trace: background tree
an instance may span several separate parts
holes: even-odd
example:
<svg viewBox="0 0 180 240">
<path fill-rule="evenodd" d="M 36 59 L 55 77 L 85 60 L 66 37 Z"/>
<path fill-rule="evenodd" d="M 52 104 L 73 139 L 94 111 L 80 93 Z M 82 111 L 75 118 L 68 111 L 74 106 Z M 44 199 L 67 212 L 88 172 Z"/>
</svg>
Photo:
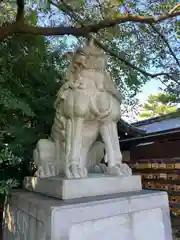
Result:
<svg viewBox="0 0 180 240">
<path fill-rule="evenodd" d="M 167 94 L 163 93 L 161 93 L 154 95 L 150 95 L 147 101 L 147 102 L 144 103 L 142 112 L 140 113 L 139 117 L 142 118 L 149 118 L 164 115 L 169 113 L 176 112 L 177 108 L 176 96 L 174 95 Z"/>
<path fill-rule="evenodd" d="M 54 0 L 40 1 L 29 1 L 17 0 L 13 6 L 10 0 L 8 1 L 1 1 L 1 5 L 5 6 L 9 3 L 14 14 L 11 18 L 11 23 L 3 21 L 0 31 L 0 40 L 17 33 L 23 35 L 27 34 L 34 35 L 39 35 L 52 36 L 52 42 L 59 38 L 53 36 L 61 36 L 66 35 L 78 37 L 77 45 L 83 43 L 86 38 L 93 36 L 98 46 L 105 50 L 109 55 L 109 69 L 121 92 L 123 101 L 123 105 L 136 106 L 137 102 L 136 94 L 140 91 L 145 83 L 152 78 L 158 78 L 169 87 L 170 92 L 172 83 L 180 85 L 178 76 L 180 63 L 178 57 L 178 49 L 179 23 L 176 17 L 180 14 L 180 6 L 176 0 L 167 1 L 163 0 L 152 1 L 150 0 L 120 0 L 108 1 L 110 0 L 101 1 L 97 0 L 93 1 L 79 1 L 69 0 L 68 2 L 63 0 L 58 1 Z M 37 25 L 28 23 L 28 14 L 29 8 L 38 11 L 38 21 Z M 149 71 L 153 68 L 154 71 Z"/>
<path fill-rule="evenodd" d="M 2 150 L 8 146 L 14 154 L 22 159 L 26 160 L 27 164 L 32 158 L 32 151 L 38 139 L 43 138 L 48 136 L 52 124 L 54 112 L 53 105 L 58 90 L 63 82 L 63 79 L 66 63 L 62 55 L 53 55 L 50 49 L 49 42 L 42 37 L 33 37 L 29 38 L 16 36 L 6 41 L 1 49 L 1 56 L 4 56 L 0 66 L 1 71 L 0 80 L 0 116 L 1 135 L 0 144 Z M 65 47 L 62 41 L 61 50 Z"/>
</svg>

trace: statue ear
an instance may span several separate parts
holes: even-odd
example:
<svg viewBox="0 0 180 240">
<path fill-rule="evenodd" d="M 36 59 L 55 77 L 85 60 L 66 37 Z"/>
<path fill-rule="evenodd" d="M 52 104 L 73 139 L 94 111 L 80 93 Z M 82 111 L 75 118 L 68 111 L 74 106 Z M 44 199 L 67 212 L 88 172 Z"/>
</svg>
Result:
<svg viewBox="0 0 180 240">
<path fill-rule="evenodd" d="M 64 55 L 64 57 L 65 55 L 68 60 L 72 60 L 73 56 L 73 52 L 66 52 Z"/>
</svg>

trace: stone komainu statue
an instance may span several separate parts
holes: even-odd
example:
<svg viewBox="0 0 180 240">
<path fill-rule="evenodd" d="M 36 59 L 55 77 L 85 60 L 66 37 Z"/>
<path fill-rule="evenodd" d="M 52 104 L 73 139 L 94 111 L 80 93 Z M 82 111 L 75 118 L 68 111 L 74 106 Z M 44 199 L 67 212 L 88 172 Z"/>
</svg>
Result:
<svg viewBox="0 0 180 240">
<path fill-rule="evenodd" d="M 120 175 L 124 176 L 131 175 L 131 170 L 126 164 L 122 164 L 122 157 L 120 149 L 117 128 L 117 123 L 121 117 L 120 108 L 121 100 L 114 84 L 109 74 L 106 70 L 107 64 L 107 57 L 103 51 L 96 47 L 92 38 L 84 48 L 80 48 L 74 53 L 67 54 L 72 60 L 71 64 L 67 72 L 66 81 L 64 85 L 59 90 L 55 104 L 55 108 L 56 112 L 53 126 L 51 132 L 50 139 L 42 139 L 38 141 L 34 154 L 34 160 L 38 167 L 35 175 L 42 178 L 59 175 L 63 175 L 69 178 L 76 178 L 87 177 L 88 172 L 106 172 L 113 175 Z M 108 167 L 100 163 L 104 154 L 104 148 L 107 154 Z M 100 133 L 103 143 L 96 140 Z"/>
</svg>

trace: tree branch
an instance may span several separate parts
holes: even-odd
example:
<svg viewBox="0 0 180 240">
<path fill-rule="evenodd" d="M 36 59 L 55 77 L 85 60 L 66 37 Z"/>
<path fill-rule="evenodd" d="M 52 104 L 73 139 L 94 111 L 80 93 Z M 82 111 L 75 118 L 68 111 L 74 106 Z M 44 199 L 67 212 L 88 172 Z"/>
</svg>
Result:
<svg viewBox="0 0 180 240">
<path fill-rule="evenodd" d="M 179 67 L 180 67 L 180 63 L 178 59 L 170 46 L 167 39 L 165 37 L 162 33 L 160 33 L 158 29 L 152 24 L 150 24 L 151 27 L 154 31 L 154 33 L 155 31 L 164 42 L 168 48 L 171 54 L 174 58 Z"/>
<path fill-rule="evenodd" d="M 85 27 L 89 28 L 90 32 L 96 32 L 102 29 L 103 29 L 115 26 L 115 25 L 120 24 L 126 22 L 133 22 L 144 23 L 148 24 L 160 22 L 180 15 L 180 11 L 176 12 L 174 12 L 170 14 L 166 14 L 159 16 L 152 17 L 148 16 L 147 17 L 143 16 L 124 15 L 113 19 L 106 19 L 102 20 L 97 23 L 90 24 L 85 26 Z"/>
<path fill-rule="evenodd" d="M 14 34 L 26 34 L 37 35 L 52 36 L 73 35 L 77 37 L 78 36 L 87 36 L 89 32 L 96 32 L 96 29 L 92 27 L 94 26 L 89 25 L 82 27 L 38 27 L 31 26 L 25 23 L 20 23 L 14 22 L 16 23 L 9 24 L 4 26 L 0 28 L 0 40 L 4 40 L 6 37 L 11 36 Z"/>
<path fill-rule="evenodd" d="M 110 55 L 121 61 L 126 65 L 131 68 L 137 71 L 146 76 L 153 78 L 162 76 L 166 76 L 172 79 L 178 84 L 180 83 L 176 80 L 176 79 L 171 76 L 171 73 L 165 73 L 161 72 L 161 73 L 152 74 L 140 68 L 139 68 L 131 63 L 127 60 L 121 57 L 115 52 L 113 51 L 103 44 L 98 40 L 91 35 L 90 34 L 86 37 L 93 37 L 94 40 L 97 45 Z M 62 4 L 60 5 L 56 4 L 51 1 L 49 2 L 52 4 L 56 7 L 61 9 L 61 10 L 72 18 L 79 24 L 82 26 L 84 26 L 84 25 L 81 19 L 74 13 L 72 8 L 70 8 L 72 7 L 63 1 L 65 0 L 61 0 Z"/>
<path fill-rule="evenodd" d="M 112 56 L 121 61 L 125 63 L 124 64 L 139 72 L 144 75 L 153 78 L 160 76 L 168 76 L 172 78 L 172 76 L 170 76 L 170 73 L 165 73 L 161 72 L 161 73 L 152 74 L 140 68 L 139 68 L 131 63 L 125 59 L 119 56 L 118 55 L 117 53 L 113 51 L 103 44 L 96 39 L 94 39 L 95 43 L 106 52 L 107 52 Z M 175 79 L 174 81 L 176 81 Z"/>
<path fill-rule="evenodd" d="M 171 9 L 169 13 L 172 13 L 178 11 L 176 10 L 180 10 L 180 3 L 178 4 L 172 9 Z"/>
<path fill-rule="evenodd" d="M 27 24 L 16 22 L 12 24 L 7 24 L 7 25 L 0 28 L 0 40 L 2 40 L 7 37 L 17 33 L 21 34 L 42 35 L 46 36 L 65 35 L 83 36 L 87 36 L 89 32 L 90 33 L 97 33 L 99 30 L 112 27 L 118 24 L 126 22 L 136 22 L 147 23 L 147 24 L 159 22 L 170 18 L 175 17 L 180 15 L 180 11 L 176 12 L 174 12 L 158 16 L 140 16 L 124 15 L 117 18 L 109 19 L 105 19 L 100 21 L 96 23 L 85 25 L 82 27 L 37 27 L 31 26 Z M 17 18 L 15 19 L 22 19 L 24 12 L 24 0 L 17 0 L 18 10 Z"/>
<path fill-rule="evenodd" d="M 17 9 L 16 22 L 21 22 L 19 21 L 23 22 L 24 20 L 24 10 L 25 4 L 24 0 L 16 0 L 17 5 Z"/>
</svg>

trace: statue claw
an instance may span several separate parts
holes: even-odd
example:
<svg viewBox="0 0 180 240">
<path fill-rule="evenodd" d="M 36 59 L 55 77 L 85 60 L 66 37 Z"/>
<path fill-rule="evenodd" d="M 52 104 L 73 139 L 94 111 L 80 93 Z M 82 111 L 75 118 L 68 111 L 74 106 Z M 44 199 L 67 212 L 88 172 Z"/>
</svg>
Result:
<svg viewBox="0 0 180 240">
<path fill-rule="evenodd" d="M 69 178 L 83 178 L 87 177 L 87 172 L 86 168 L 82 167 L 78 167 L 80 166 L 76 164 L 71 164 L 73 165 L 70 165 L 66 171 L 66 177 Z"/>
<path fill-rule="evenodd" d="M 122 176 L 130 176 L 132 175 L 132 171 L 130 167 L 126 164 L 119 164 L 119 165 L 108 167 L 108 172 L 109 174 L 119 176 L 117 175 Z"/>
<path fill-rule="evenodd" d="M 40 178 L 46 178 L 56 176 L 59 174 L 59 170 L 57 166 L 53 164 L 48 164 L 45 166 L 40 166 L 36 172 L 35 171 L 35 176 L 39 177 Z"/>
</svg>

